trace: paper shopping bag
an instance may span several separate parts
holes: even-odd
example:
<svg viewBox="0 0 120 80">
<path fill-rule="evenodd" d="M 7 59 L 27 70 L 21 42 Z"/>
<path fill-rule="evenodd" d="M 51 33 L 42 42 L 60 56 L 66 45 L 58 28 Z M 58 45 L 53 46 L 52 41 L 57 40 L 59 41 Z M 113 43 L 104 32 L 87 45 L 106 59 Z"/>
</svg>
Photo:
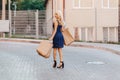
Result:
<svg viewBox="0 0 120 80">
<path fill-rule="evenodd" d="M 74 40 L 73 36 L 71 34 L 68 29 L 67 27 L 62 33 L 64 38 L 64 44 L 67 46 L 71 44 Z"/>
<path fill-rule="evenodd" d="M 53 46 L 52 43 L 48 42 L 50 41 L 45 40 L 43 41 L 42 41 L 36 51 L 37 51 L 37 53 L 41 56 L 45 58 L 49 58 L 51 53 L 52 47 Z"/>
</svg>

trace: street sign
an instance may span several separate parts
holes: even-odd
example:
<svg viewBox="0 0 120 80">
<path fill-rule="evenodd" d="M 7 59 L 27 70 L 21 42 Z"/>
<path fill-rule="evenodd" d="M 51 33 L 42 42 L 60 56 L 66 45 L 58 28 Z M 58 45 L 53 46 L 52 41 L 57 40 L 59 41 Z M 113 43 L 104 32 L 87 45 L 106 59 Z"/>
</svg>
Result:
<svg viewBox="0 0 120 80">
<path fill-rule="evenodd" d="M 9 20 L 0 20 L 0 32 L 9 32 Z"/>
</svg>

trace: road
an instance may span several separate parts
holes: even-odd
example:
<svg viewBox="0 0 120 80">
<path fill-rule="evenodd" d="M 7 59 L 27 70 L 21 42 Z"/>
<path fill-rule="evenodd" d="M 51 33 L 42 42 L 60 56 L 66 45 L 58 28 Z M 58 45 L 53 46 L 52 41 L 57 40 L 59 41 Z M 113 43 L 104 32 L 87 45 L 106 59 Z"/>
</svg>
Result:
<svg viewBox="0 0 120 80">
<path fill-rule="evenodd" d="M 63 50 L 64 59 L 65 67 L 64 69 L 53 69 L 52 66 L 53 62 L 52 57 L 52 53 L 51 56 L 49 59 L 45 59 L 37 54 L 36 51 L 37 46 L 38 48 L 38 44 L 27 43 L 13 42 L 0 42 L 0 80 L 120 80 L 120 56 L 109 52 L 95 49 L 84 48 L 78 47 L 65 47 Z M 57 58 L 59 57 L 57 54 Z M 58 58 L 58 62 L 59 64 L 59 60 Z"/>
</svg>

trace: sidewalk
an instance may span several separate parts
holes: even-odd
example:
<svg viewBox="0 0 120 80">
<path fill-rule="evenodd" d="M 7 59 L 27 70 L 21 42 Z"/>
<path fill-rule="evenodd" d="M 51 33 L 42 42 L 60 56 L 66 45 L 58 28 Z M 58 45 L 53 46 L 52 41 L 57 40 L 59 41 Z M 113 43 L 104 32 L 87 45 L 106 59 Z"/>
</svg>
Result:
<svg viewBox="0 0 120 80">
<path fill-rule="evenodd" d="M 98 49 L 107 51 L 120 55 L 120 45 L 114 44 L 100 43 L 95 43 L 81 42 L 75 42 L 71 45 L 76 46 L 84 47 L 91 48 Z"/>
<path fill-rule="evenodd" d="M 108 51 L 116 54 L 120 55 L 120 45 L 115 44 L 111 44 L 99 43 L 95 43 L 81 42 L 74 42 L 69 46 L 79 47 L 92 48 L 102 50 Z M 26 39 L 22 39 L 14 38 L 1 38 L 0 41 L 6 41 L 19 42 L 23 42 L 34 43 L 39 44 L 42 40 Z"/>
</svg>

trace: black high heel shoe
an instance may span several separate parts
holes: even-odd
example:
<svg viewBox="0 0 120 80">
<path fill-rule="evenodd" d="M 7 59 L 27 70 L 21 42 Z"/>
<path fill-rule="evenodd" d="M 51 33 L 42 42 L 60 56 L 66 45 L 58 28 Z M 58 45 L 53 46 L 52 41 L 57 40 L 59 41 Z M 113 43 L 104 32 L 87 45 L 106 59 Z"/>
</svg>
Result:
<svg viewBox="0 0 120 80">
<path fill-rule="evenodd" d="M 57 64 L 56 60 L 54 60 L 53 68 L 56 68 Z"/>
<path fill-rule="evenodd" d="M 64 68 L 64 62 L 62 61 L 59 62 L 61 63 L 63 63 L 56 68 Z"/>
</svg>

